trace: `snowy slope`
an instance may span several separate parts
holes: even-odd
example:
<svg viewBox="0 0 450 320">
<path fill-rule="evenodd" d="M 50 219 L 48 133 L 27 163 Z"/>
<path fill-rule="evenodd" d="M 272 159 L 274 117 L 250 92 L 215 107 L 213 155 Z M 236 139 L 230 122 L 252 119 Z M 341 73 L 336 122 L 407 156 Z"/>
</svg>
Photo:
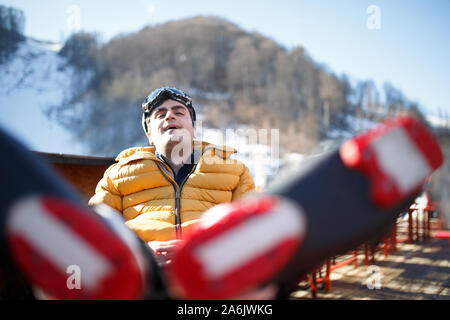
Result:
<svg viewBox="0 0 450 320">
<path fill-rule="evenodd" d="M 35 151 L 73 154 L 83 154 L 83 148 L 72 140 L 70 134 L 63 128 L 47 119 L 43 112 L 49 105 L 60 103 L 68 92 L 71 78 L 71 70 L 67 68 L 60 68 L 65 60 L 57 54 L 58 46 L 29 39 L 20 44 L 19 48 L 10 61 L 0 66 L 0 126 L 23 142 L 29 148 Z"/>
<path fill-rule="evenodd" d="M 428 115 L 427 114 L 426 119 L 433 127 L 441 129 L 450 129 L 450 118 L 447 117 L 441 116 Z"/>
</svg>

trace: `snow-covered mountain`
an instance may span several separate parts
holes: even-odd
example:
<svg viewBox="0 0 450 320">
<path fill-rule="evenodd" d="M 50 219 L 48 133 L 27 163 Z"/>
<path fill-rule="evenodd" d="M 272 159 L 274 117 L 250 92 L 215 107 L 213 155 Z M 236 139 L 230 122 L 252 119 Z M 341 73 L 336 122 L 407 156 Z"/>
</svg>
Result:
<svg viewBox="0 0 450 320">
<path fill-rule="evenodd" d="M 71 79 L 71 69 L 64 66 L 65 60 L 57 53 L 61 45 L 42 42 L 32 39 L 28 39 L 18 45 L 20 46 L 8 62 L 0 65 L 0 126 L 23 142 L 30 149 L 43 152 L 74 154 L 84 154 L 81 144 L 74 141 L 67 130 L 52 122 L 43 113 L 48 106 L 61 103 L 69 91 Z"/>
</svg>

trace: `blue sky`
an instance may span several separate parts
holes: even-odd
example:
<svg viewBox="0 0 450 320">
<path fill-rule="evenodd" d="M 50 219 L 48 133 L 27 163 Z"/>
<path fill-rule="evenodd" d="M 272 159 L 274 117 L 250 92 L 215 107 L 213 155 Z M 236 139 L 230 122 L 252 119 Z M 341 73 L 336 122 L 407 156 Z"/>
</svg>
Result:
<svg viewBox="0 0 450 320">
<path fill-rule="evenodd" d="M 82 31 L 99 32 L 104 42 L 121 33 L 135 32 L 145 26 L 197 15 L 214 15 L 223 17 L 237 24 L 248 31 L 256 31 L 269 37 L 288 48 L 300 45 L 306 49 L 316 62 L 323 64 L 338 75 L 345 73 L 356 79 L 374 79 L 380 89 L 383 82 L 388 81 L 401 90 L 409 98 L 418 102 L 426 112 L 436 115 L 440 112 L 450 115 L 450 18 L 450 1 L 444 0 L 419 1 L 415 0 L 357 0 L 335 1 L 331 0 L 253 1 L 237 0 L 215 1 L 198 0 L 184 1 L 130 0 L 126 1 L 108 0 L 0 0 L 0 4 L 23 9 L 27 20 L 25 34 L 43 40 L 60 41 L 70 33 L 67 24 L 71 14 L 68 9 L 72 4 L 80 7 L 80 23 Z M 370 16 L 366 11 L 371 4 L 380 8 L 381 29 L 369 29 L 366 23 Z"/>
</svg>

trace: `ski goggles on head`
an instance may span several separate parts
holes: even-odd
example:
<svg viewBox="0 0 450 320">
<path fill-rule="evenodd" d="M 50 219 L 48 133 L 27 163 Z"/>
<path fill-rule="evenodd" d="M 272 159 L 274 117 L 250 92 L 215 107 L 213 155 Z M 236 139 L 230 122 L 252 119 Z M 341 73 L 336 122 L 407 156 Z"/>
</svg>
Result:
<svg viewBox="0 0 450 320">
<path fill-rule="evenodd" d="M 150 114 L 154 109 L 167 99 L 171 99 L 179 102 L 183 104 L 188 108 L 191 113 L 193 119 L 195 122 L 195 112 L 192 106 L 192 100 L 190 96 L 184 92 L 176 88 L 172 87 L 162 87 L 155 90 L 149 95 L 146 98 L 142 104 L 142 108 L 144 113 Z"/>
<path fill-rule="evenodd" d="M 142 104 L 143 113 L 142 116 L 142 124 L 143 128 L 146 133 L 148 132 L 148 126 L 147 128 L 146 118 L 151 114 L 153 110 L 166 100 L 171 99 L 177 101 L 181 103 L 187 107 L 191 116 L 193 126 L 196 120 L 196 115 L 195 110 L 192 105 L 192 100 L 190 96 L 181 90 L 173 87 L 162 87 L 155 90 L 146 97 Z"/>
</svg>

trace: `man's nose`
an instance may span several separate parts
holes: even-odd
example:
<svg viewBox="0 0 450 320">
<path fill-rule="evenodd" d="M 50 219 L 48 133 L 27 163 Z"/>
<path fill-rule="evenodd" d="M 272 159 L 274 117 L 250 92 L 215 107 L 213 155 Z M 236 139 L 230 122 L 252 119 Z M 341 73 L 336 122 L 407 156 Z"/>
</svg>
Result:
<svg viewBox="0 0 450 320">
<path fill-rule="evenodd" d="M 175 112 L 171 110 L 168 110 L 165 117 L 167 119 L 174 119 L 175 117 Z"/>
</svg>

